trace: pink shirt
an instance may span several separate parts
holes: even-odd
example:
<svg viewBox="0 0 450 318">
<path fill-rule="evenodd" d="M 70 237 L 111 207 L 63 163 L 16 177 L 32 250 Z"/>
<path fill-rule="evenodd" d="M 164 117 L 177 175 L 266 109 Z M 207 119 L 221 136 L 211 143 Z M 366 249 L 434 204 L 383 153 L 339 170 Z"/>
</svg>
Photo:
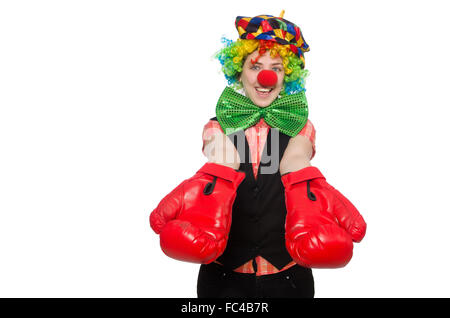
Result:
<svg viewBox="0 0 450 318">
<path fill-rule="evenodd" d="M 253 172 L 256 180 L 259 165 L 270 127 L 262 118 L 257 124 L 245 130 L 245 133 L 251 154 Z M 255 260 L 257 264 L 257 276 L 270 274 L 274 274 L 287 269 L 295 265 L 294 260 L 280 270 L 271 264 L 266 260 L 260 256 L 256 256 Z M 223 131 L 218 122 L 219 121 L 211 120 L 204 126 L 203 135 L 203 145 L 202 150 L 205 155 L 204 150 L 205 144 L 217 130 Z M 308 120 L 306 124 L 298 134 L 308 138 L 312 142 L 313 152 L 311 159 L 315 154 L 315 129 L 311 122 Z M 254 268 L 251 260 L 234 270 L 235 271 L 241 273 L 254 273 Z"/>
<path fill-rule="evenodd" d="M 256 180 L 258 168 L 260 163 L 261 157 L 267 138 L 270 126 L 262 118 L 258 123 L 251 127 L 245 130 L 245 135 L 250 149 L 254 174 Z M 216 131 L 217 128 L 220 132 L 224 132 L 223 131 L 218 122 L 219 121 L 211 120 L 204 126 L 203 135 L 203 145 L 202 149 L 203 153 L 205 144 L 211 137 Z M 299 134 L 307 137 L 311 141 L 313 149 L 313 153 L 311 159 L 315 156 L 315 131 L 314 127 L 309 119 Z"/>
</svg>

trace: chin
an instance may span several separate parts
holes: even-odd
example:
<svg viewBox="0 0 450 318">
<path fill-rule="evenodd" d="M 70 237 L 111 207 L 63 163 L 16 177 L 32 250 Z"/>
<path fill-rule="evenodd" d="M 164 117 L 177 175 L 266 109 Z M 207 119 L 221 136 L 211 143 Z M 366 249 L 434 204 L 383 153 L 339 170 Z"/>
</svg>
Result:
<svg viewBox="0 0 450 318">
<path fill-rule="evenodd" d="M 268 101 L 256 102 L 255 105 L 259 107 L 268 107 L 273 101 L 273 100 L 269 102 Z"/>
<path fill-rule="evenodd" d="M 266 107 L 270 105 L 276 98 L 277 97 L 268 99 L 270 98 L 265 99 L 255 98 L 252 100 L 255 105 L 261 107 Z"/>
</svg>

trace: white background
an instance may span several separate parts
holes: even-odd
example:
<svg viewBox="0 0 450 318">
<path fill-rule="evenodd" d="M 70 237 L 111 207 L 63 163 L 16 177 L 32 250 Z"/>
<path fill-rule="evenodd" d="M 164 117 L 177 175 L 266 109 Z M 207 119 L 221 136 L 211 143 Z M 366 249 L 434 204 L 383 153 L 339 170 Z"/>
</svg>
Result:
<svg viewBox="0 0 450 318">
<path fill-rule="evenodd" d="M 218 62 L 210 57 L 221 48 L 221 35 L 237 39 L 234 20 L 237 15 L 277 14 L 285 8 L 285 18 L 299 24 L 311 49 L 306 55 L 306 64 L 311 73 L 306 85 L 311 119 L 317 129 L 317 154 L 313 162 L 327 177 L 328 181 L 353 201 L 368 222 L 367 237 L 355 248 L 353 260 L 346 268 L 334 270 L 314 270 L 317 297 L 449 297 L 450 239 L 449 176 L 449 94 L 450 55 L 448 1 L 220 1 L 2 1 L 0 5 L 0 297 L 195 297 L 198 266 L 169 259 L 160 251 L 158 238 L 149 227 L 148 216 L 159 200 L 183 180 L 193 175 L 206 160 L 201 153 L 201 132 L 208 119 L 214 116 L 215 103 L 225 84 Z"/>
</svg>

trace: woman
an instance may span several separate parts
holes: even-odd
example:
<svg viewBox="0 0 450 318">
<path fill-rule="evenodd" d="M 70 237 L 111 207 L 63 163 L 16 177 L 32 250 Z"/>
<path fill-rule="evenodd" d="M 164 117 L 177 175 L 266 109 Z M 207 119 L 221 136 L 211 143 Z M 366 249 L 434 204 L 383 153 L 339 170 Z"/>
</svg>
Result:
<svg viewBox="0 0 450 318">
<path fill-rule="evenodd" d="M 198 297 L 314 297 L 314 285 L 311 267 L 341 267 L 348 263 L 352 255 L 353 243 L 361 240 L 365 233 L 365 222 L 354 206 L 343 196 L 327 183 L 318 169 L 311 166 L 310 161 L 314 154 L 314 129 L 307 117 L 307 105 L 304 92 L 304 79 L 306 75 L 303 53 L 309 50 L 298 27 L 281 17 L 262 15 L 253 18 L 237 17 L 236 24 L 240 37 L 236 42 L 226 41 L 227 45 L 217 56 L 230 86 L 225 89 L 217 103 L 216 116 L 208 122 L 203 132 L 204 152 L 209 161 L 193 177 L 185 181 L 163 199 L 150 218 L 152 228 L 159 234 L 163 251 L 169 256 L 180 260 L 201 263 L 197 289 Z"/>
</svg>

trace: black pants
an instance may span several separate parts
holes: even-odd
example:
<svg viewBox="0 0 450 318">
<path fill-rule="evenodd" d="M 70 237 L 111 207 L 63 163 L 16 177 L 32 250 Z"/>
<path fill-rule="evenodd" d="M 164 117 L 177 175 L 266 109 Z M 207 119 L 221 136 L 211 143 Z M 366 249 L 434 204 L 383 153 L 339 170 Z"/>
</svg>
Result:
<svg viewBox="0 0 450 318">
<path fill-rule="evenodd" d="M 221 265 L 214 263 L 206 265 L 201 265 L 198 278 L 197 293 L 199 298 L 223 298 L 227 297 L 252 298 L 314 298 L 314 282 L 311 269 L 306 268 L 296 265 L 280 273 L 258 276 L 254 274 L 248 274 L 238 273 L 227 270 Z"/>
</svg>

